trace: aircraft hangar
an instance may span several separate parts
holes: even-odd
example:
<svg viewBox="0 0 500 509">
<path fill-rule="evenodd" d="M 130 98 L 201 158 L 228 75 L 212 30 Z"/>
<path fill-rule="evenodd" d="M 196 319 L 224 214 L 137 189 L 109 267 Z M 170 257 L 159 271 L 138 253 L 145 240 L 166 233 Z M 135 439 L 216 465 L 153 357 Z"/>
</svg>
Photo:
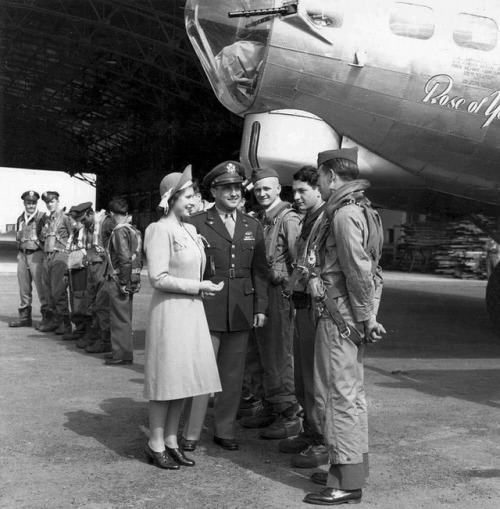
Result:
<svg viewBox="0 0 500 509">
<path fill-rule="evenodd" d="M 64 171 L 74 175 L 84 172 L 97 174 L 97 206 L 104 206 L 110 195 L 119 194 L 130 196 L 135 210 L 153 211 L 157 203 L 159 181 L 166 173 L 179 170 L 192 162 L 195 176 L 200 176 L 222 159 L 236 157 L 239 149 L 242 121 L 219 104 L 196 58 L 184 28 L 184 0 L 0 0 L 0 85 L 1 95 L 0 118 L 0 166 Z"/>
</svg>

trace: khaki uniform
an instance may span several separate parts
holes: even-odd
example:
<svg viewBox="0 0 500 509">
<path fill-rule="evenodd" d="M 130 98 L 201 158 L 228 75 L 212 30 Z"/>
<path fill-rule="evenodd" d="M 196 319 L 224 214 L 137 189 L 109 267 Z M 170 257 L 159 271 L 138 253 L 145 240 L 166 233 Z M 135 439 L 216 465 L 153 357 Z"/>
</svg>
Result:
<svg viewBox="0 0 500 509">
<path fill-rule="evenodd" d="M 20 314 L 25 310 L 31 311 L 33 297 L 32 292 L 32 287 L 34 282 L 41 306 L 41 312 L 43 316 L 48 308 L 48 300 L 43 290 L 42 278 L 43 264 L 43 242 L 41 242 L 40 237 L 45 218 L 45 213 L 38 211 L 28 219 L 25 213 L 21 214 L 17 220 L 16 237 L 18 247 L 17 264 L 17 273 L 20 296 L 20 301 L 19 310 Z"/>
<path fill-rule="evenodd" d="M 333 213 L 330 206 L 340 195 L 349 198 L 349 191 L 356 192 L 359 181 L 354 181 L 334 193 L 326 206 L 325 225 L 328 229 L 325 241 L 317 253 L 320 276 L 329 298 L 335 302 L 343 318 L 351 330 L 350 337 L 341 337 L 338 326 L 325 309 L 319 318 L 315 343 L 315 401 L 314 412 L 321 425 L 331 464 L 327 486 L 347 490 L 361 489 L 368 474 L 368 428 L 363 366 L 364 342 L 364 321 L 377 313 L 381 290 L 381 274 L 372 274 L 372 262 L 364 248 L 368 237 L 367 224 L 361 207 L 353 203 L 340 208 Z"/>
<path fill-rule="evenodd" d="M 60 210 L 51 214 L 48 218 L 42 230 L 42 237 L 44 240 L 44 257 L 43 280 L 44 289 L 49 305 L 49 310 L 53 313 L 56 322 L 60 322 L 64 320 L 69 320 L 69 316 L 68 295 L 67 291 L 68 285 L 65 275 L 68 267 L 68 254 L 66 250 L 68 239 L 71 233 L 71 222 L 63 210 Z"/>
<path fill-rule="evenodd" d="M 284 297 L 282 293 L 288 282 L 295 256 L 295 245 L 300 232 L 300 217 L 296 211 L 292 209 L 288 203 L 282 202 L 269 211 L 263 219 L 266 248 L 266 257 L 271 266 L 267 288 L 269 303 L 269 311 L 268 320 L 265 326 L 254 331 L 259 354 L 263 378 L 262 383 L 264 390 L 264 394 L 255 396 L 262 396 L 271 406 L 275 413 L 290 413 L 289 417 L 294 416 L 299 409 L 295 395 L 293 364 L 293 307 L 290 300 Z"/>
</svg>

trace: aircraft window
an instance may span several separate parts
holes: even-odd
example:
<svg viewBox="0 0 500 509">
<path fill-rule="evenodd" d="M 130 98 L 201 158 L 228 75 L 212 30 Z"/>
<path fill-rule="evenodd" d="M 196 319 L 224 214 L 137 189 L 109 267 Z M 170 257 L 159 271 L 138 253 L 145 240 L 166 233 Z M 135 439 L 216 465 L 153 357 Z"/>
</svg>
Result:
<svg viewBox="0 0 500 509">
<path fill-rule="evenodd" d="M 420 5 L 408 3 L 403 3 L 397 2 L 393 8 L 390 17 L 390 29 L 394 34 L 399 36 L 426 40 L 432 37 L 435 28 L 434 13 L 432 9 L 428 7 Z"/>
<path fill-rule="evenodd" d="M 460 13 L 457 17 L 453 35 L 454 40 L 457 45 L 464 47 L 487 51 L 491 50 L 496 46 L 498 33 L 498 28 L 496 22 L 492 19 L 485 17 L 464 13 Z"/>
<path fill-rule="evenodd" d="M 306 12 L 312 22 L 316 25 L 321 27 L 338 28 L 343 25 L 344 0 L 306 0 L 304 3 Z"/>
</svg>

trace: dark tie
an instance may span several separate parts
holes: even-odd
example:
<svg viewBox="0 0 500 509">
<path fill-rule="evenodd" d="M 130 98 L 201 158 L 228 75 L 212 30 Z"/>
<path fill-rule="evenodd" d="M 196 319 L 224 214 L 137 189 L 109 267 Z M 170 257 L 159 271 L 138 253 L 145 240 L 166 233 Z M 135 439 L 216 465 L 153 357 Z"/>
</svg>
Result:
<svg viewBox="0 0 500 509">
<path fill-rule="evenodd" d="M 234 219 L 232 215 L 233 214 L 230 214 L 226 213 L 224 219 L 224 223 L 232 239 L 233 235 L 234 237 L 235 223 Z"/>
</svg>

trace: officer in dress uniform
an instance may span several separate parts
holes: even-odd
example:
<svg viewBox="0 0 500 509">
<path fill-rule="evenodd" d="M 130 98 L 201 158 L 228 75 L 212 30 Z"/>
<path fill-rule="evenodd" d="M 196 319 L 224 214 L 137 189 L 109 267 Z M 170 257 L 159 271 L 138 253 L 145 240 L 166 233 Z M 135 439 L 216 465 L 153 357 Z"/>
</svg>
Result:
<svg viewBox="0 0 500 509">
<path fill-rule="evenodd" d="M 60 336 L 71 331 L 71 324 L 69 316 L 68 294 L 67 290 L 68 284 L 66 276 L 68 262 L 67 243 L 72 231 L 71 221 L 59 204 L 59 193 L 55 191 L 48 191 L 42 194 L 42 198 L 46 204 L 49 214 L 41 235 L 44 240 L 44 256 L 43 279 L 44 290 L 48 298 L 50 315 L 49 320 L 42 324 L 39 329 L 42 332 L 54 332 Z"/>
<path fill-rule="evenodd" d="M 40 239 L 40 235 L 44 220 L 45 214 L 37 209 L 37 205 L 40 195 L 35 191 L 30 190 L 23 193 L 21 197 L 24 203 L 25 211 L 17 218 L 16 231 L 16 238 L 18 247 L 17 264 L 17 272 L 20 295 L 20 305 L 18 311 L 19 315 L 18 319 L 10 322 L 9 327 L 32 326 L 32 285 L 34 281 L 40 303 L 42 316 L 47 312 L 48 303 L 43 291 L 42 282 L 43 256 L 42 243 Z"/>
<path fill-rule="evenodd" d="M 206 241 L 207 265 L 203 279 L 210 279 L 215 283 L 224 282 L 224 288 L 211 299 L 203 300 L 217 362 L 223 392 L 217 394 L 214 403 L 214 442 L 227 450 L 236 450 L 239 446 L 235 438 L 236 417 L 241 394 L 247 343 L 252 328 L 265 326 L 267 318 L 267 289 L 268 271 L 262 225 L 254 218 L 243 213 L 238 208 L 242 193 L 242 184 L 245 178 L 244 168 L 239 162 L 229 161 L 217 166 L 205 176 L 203 183 L 210 191 L 215 200 L 214 207 L 190 216 L 187 220 L 196 227 L 199 233 Z M 209 394 L 193 398 L 191 408 L 187 410 L 186 423 L 182 442 L 185 450 L 194 450 L 200 436 L 208 402 Z"/>
</svg>

